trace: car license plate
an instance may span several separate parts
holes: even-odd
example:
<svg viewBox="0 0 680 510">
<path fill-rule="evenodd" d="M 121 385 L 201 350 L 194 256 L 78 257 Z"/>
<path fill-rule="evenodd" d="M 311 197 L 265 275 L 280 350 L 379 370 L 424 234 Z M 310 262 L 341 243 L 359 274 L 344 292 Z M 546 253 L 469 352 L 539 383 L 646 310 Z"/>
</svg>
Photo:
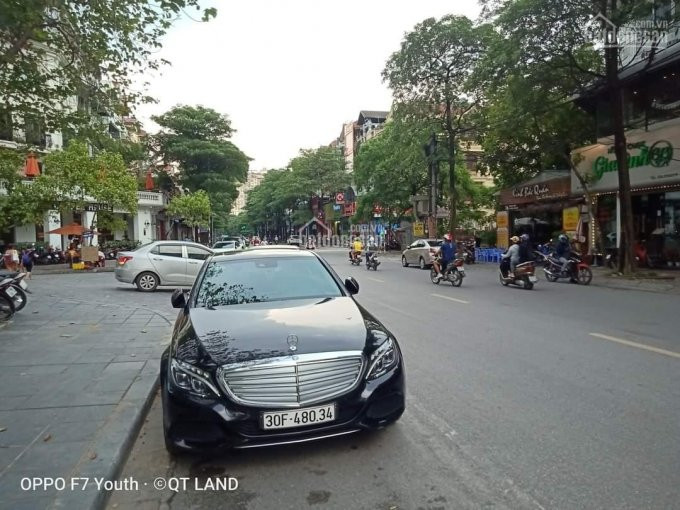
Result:
<svg viewBox="0 0 680 510">
<path fill-rule="evenodd" d="M 537 282 L 538 280 L 538 278 L 534 276 L 529 276 L 529 281 L 533 283 Z"/>
<path fill-rule="evenodd" d="M 306 426 L 334 421 L 336 418 L 336 404 L 330 404 L 322 406 L 287 411 L 265 412 L 261 414 L 261 427 L 265 430 L 282 429 Z"/>
<path fill-rule="evenodd" d="M 22 289 L 27 289 L 27 284 L 22 280 L 21 281 L 20 279 L 19 284 Z"/>
<path fill-rule="evenodd" d="M 6 294 L 11 298 L 13 298 L 17 293 L 17 292 L 12 286 L 8 286 L 5 290 Z"/>
</svg>

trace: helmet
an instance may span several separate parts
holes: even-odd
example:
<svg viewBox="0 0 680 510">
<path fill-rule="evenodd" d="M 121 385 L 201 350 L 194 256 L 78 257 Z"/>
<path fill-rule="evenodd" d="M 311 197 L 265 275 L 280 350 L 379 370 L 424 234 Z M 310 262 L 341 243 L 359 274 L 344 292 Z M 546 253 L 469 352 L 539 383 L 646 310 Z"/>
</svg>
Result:
<svg viewBox="0 0 680 510">
<path fill-rule="evenodd" d="M 509 239 L 514 243 L 518 243 L 520 240 L 520 238 L 516 236 L 513 236 Z"/>
<path fill-rule="evenodd" d="M 558 240 L 562 242 L 566 242 L 568 241 L 568 237 L 564 234 L 561 234 L 558 236 Z"/>
<path fill-rule="evenodd" d="M 448 241 L 452 240 L 452 236 L 448 233 L 444 235 L 444 240 L 447 241 Z"/>
<path fill-rule="evenodd" d="M 522 234 L 520 238 L 523 241 L 528 241 L 530 239 L 529 235 L 525 233 L 526 234 Z"/>
</svg>

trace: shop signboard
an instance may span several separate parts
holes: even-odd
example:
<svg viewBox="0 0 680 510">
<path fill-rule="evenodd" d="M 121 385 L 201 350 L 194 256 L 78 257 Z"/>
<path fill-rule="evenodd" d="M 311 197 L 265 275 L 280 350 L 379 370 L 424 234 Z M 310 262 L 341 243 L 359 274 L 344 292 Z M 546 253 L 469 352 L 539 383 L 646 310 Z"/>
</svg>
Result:
<svg viewBox="0 0 680 510">
<path fill-rule="evenodd" d="M 571 184 L 569 176 L 565 171 L 564 177 L 558 177 L 537 183 L 530 182 L 505 189 L 500 192 L 499 203 L 507 209 L 517 209 L 524 205 L 549 200 L 566 197 L 569 193 Z"/>
<path fill-rule="evenodd" d="M 680 122 L 674 120 L 655 126 L 649 131 L 640 131 L 628 132 L 626 136 L 630 182 L 632 188 L 676 184 L 680 184 Z M 612 140 L 605 144 L 597 144 L 578 149 L 573 153 L 579 161 L 577 168 L 582 175 L 588 176 L 590 190 L 596 192 L 617 190 L 619 186 L 618 179 L 617 164 Z M 583 186 L 572 172 L 571 183 L 572 193 L 583 193 Z"/>
<path fill-rule="evenodd" d="M 413 225 L 413 235 L 416 237 L 423 237 L 424 235 L 424 223 L 422 222 L 414 222 Z"/>
<path fill-rule="evenodd" d="M 499 211 L 501 212 L 497 212 L 497 218 L 496 222 L 497 224 L 497 228 L 503 228 L 507 229 L 509 225 L 509 223 L 508 212 L 504 211 Z"/>
<path fill-rule="evenodd" d="M 579 207 L 572 207 L 563 209 L 563 230 L 567 232 L 576 232 L 580 218 L 580 211 Z"/>
<path fill-rule="evenodd" d="M 498 248 L 507 249 L 509 242 L 509 232 L 507 228 L 497 228 L 497 238 L 496 245 Z"/>
</svg>

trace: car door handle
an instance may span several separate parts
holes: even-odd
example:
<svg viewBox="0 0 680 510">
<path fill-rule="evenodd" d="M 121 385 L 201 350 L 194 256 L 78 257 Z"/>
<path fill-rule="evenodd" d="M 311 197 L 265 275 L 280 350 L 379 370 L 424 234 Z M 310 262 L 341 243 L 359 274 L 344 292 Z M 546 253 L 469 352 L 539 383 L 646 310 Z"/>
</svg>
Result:
<svg viewBox="0 0 680 510">
<path fill-rule="evenodd" d="M 187 263 L 195 265 L 199 263 L 195 261 L 190 261 Z"/>
<path fill-rule="evenodd" d="M 155 257 L 154 256 L 153 260 L 157 261 L 161 261 L 164 259 Z"/>
</svg>

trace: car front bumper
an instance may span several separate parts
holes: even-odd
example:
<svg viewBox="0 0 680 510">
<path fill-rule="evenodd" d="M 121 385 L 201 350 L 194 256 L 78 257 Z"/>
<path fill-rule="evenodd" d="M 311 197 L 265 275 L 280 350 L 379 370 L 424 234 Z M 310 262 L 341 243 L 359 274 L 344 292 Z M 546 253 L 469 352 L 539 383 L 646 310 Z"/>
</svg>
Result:
<svg viewBox="0 0 680 510">
<path fill-rule="evenodd" d="M 216 449 L 247 448 L 299 443 L 385 427 L 398 419 L 405 409 L 405 388 L 403 362 L 386 374 L 372 381 L 365 381 L 356 389 L 348 394 L 324 402 L 314 403 L 313 407 L 335 402 L 337 418 L 333 423 L 273 431 L 260 429 L 261 412 L 277 410 L 242 406 L 233 403 L 225 397 L 204 399 L 192 396 L 174 386 L 169 379 L 168 368 L 168 350 L 161 359 L 161 390 L 163 402 L 164 424 L 169 441 L 178 449 L 197 452 Z"/>
</svg>

